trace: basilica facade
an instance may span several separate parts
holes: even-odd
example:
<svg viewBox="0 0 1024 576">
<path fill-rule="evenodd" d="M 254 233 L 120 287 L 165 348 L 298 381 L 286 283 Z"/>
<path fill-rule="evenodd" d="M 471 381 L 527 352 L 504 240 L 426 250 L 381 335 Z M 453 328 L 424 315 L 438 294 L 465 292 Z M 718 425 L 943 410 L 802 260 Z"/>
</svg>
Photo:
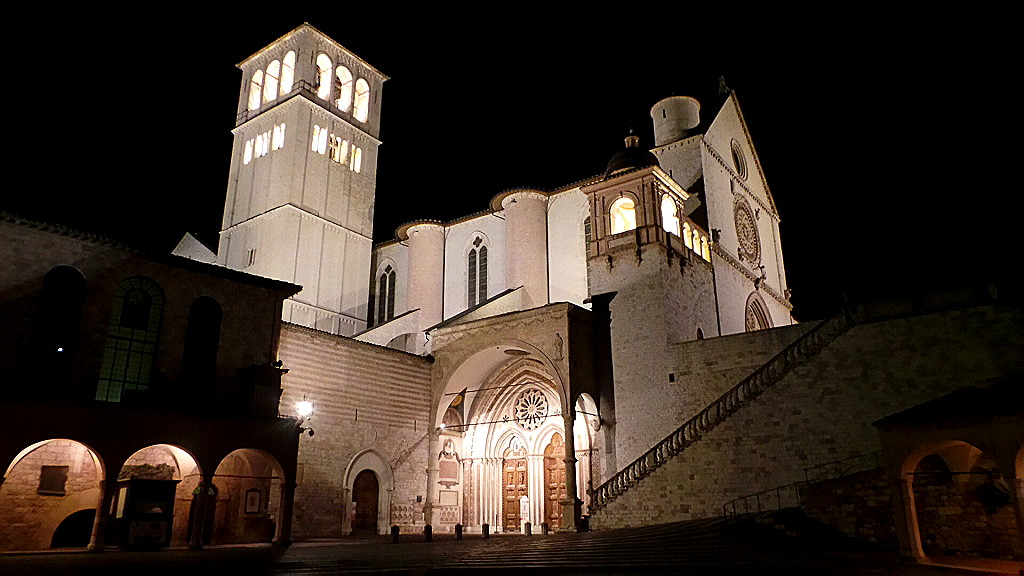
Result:
<svg viewBox="0 0 1024 576">
<path fill-rule="evenodd" d="M 998 389 L 978 407 L 1020 386 L 1020 303 L 997 289 L 872 309 L 846 309 L 823 321 L 796 323 L 791 314 L 778 214 L 735 93 L 725 89 L 711 102 L 678 95 L 651 104 L 656 147 L 647 151 L 632 134 L 602 172 L 553 190 L 515 189 L 499 192 L 480 211 L 449 222 L 419 220 L 402 225 L 393 240 L 373 245 L 373 212 L 384 74 L 309 24 L 304 23 L 239 64 L 242 78 L 222 228 L 216 252 L 186 236 L 175 256 L 274 292 L 276 325 L 259 361 L 281 385 L 277 413 L 298 443 L 291 458 L 263 446 L 245 474 L 186 471 L 218 468 L 216 459 L 180 467 L 181 483 L 221 514 L 208 521 L 223 542 L 260 540 L 255 528 L 219 528 L 258 518 L 277 541 L 421 529 L 514 532 L 632 526 L 718 515 L 752 495 L 811 477 L 806 471 L 849 461 L 875 463 L 853 472 L 879 474 L 894 488 L 876 499 L 888 507 L 889 538 L 910 556 L 924 556 L 929 543 L 914 504 L 919 463 L 986 470 L 993 490 L 1007 492 L 991 523 L 1005 536 L 999 555 L 1021 556 L 1021 478 L 1024 467 L 1019 408 L 992 416 L 997 424 L 950 434 L 904 415 L 967 386 Z M 186 519 L 175 541 L 201 544 L 200 519 Z M 902 425 L 914 428 L 922 442 L 906 445 L 885 438 Z M 161 440 L 178 460 L 199 449 Z M 234 475 L 267 485 L 230 487 Z M 245 500 L 254 489 L 259 496 L 251 513 Z M 959 341 L 956 330 L 986 337 Z"/>
</svg>

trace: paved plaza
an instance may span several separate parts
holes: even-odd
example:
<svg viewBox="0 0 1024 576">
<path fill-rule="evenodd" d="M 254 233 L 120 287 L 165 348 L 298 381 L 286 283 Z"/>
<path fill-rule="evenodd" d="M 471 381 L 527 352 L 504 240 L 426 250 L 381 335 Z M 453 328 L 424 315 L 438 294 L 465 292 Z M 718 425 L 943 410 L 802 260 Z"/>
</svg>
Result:
<svg viewBox="0 0 1024 576">
<path fill-rule="evenodd" d="M 725 526 L 719 521 L 695 521 L 628 530 L 524 536 L 520 535 L 496 535 L 486 540 L 474 533 L 459 542 L 450 534 L 436 534 L 432 542 L 425 542 L 422 535 L 403 535 L 397 545 L 384 536 L 297 543 L 286 549 L 269 546 L 236 546 L 210 547 L 202 551 L 170 550 L 143 552 L 112 550 L 100 554 L 83 552 L 56 552 L 0 555 L 0 574 L 7 576 L 78 575 L 210 576 L 228 574 L 279 576 L 350 574 L 633 574 L 826 576 L 835 575 L 921 576 L 936 575 L 1020 574 L 1020 563 L 967 561 L 966 568 L 901 563 L 894 554 L 854 546 L 775 536 L 762 531 Z"/>
</svg>

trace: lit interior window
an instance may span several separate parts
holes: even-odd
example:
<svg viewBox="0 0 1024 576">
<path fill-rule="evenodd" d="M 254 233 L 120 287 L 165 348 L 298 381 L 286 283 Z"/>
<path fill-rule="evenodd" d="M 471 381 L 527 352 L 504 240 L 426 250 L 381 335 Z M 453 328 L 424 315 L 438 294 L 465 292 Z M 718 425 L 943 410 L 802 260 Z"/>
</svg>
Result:
<svg viewBox="0 0 1024 576">
<path fill-rule="evenodd" d="M 365 122 L 368 118 L 368 114 L 370 90 L 368 83 L 364 79 L 360 78 L 355 85 L 354 108 L 354 115 L 357 120 Z"/>
<path fill-rule="evenodd" d="M 257 70 L 254 74 L 251 81 L 248 103 L 248 108 L 250 111 L 258 109 L 260 105 L 263 80 L 263 70 Z"/>
<path fill-rule="evenodd" d="M 669 194 L 663 195 L 661 208 L 662 212 L 663 226 L 666 231 L 680 237 L 680 221 L 678 215 L 678 206 Z"/>
<path fill-rule="evenodd" d="M 634 200 L 622 196 L 613 202 L 610 210 L 611 222 L 611 233 L 616 234 L 634 229 L 636 228 L 636 221 Z"/>
<path fill-rule="evenodd" d="M 338 163 L 342 163 L 343 161 L 341 147 L 342 139 L 333 134 L 331 134 L 329 138 L 329 144 L 330 156 L 332 160 Z"/>
<path fill-rule="evenodd" d="M 318 72 L 318 82 L 317 93 L 318 97 L 326 100 L 330 97 L 331 86 L 332 64 L 330 58 L 324 54 L 318 54 L 316 61 Z"/>
<path fill-rule="evenodd" d="M 277 99 L 280 73 L 280 62 L 274 59 L 268 66 L 264 83 L 263 99 L 265 103 Z"/>
<path fill-rule="evenodd" d="M 336 86 L 338 90 L 338 97 L 335 103 L 339 109 L 346 112 L 350 110 L 352 104 L 353 84 L 353 76 L 349 69 L 344 66 L 338 66 L 336 70 Z"/>
<path fill-rule="evenodd" d="M 285 139 L 284 141 L 285 134 L 285 124 L 283 123 L 274 126 L 273 133 L 273 137 L 271 147 L 273 151 L 284 147 Z"/>
<path fill-rule="evenodd" d="M 283 61 L 283 65 L 280 80 L 280 94 L 286 94 L 290 92 L 292 88 L 294 80 L 294 68 L 296 56 L 294 51 L 289 51 L 286 55 Z"/>
<path fill-rule="evenodd" d="M 246 141 L 244 145 L 243 160 L 243 164 L 248 164 L 252 160 L 253 146 L 253 140 L 251 139 Z"/>
<path fill-rule="evenodd" d="M 349 144 L 346 140 L 342 140 L 341 143 L 339 152 L 341 164 L 346 165 L 348 164 Z"/>
<path fill-rule="evenodd" d="M 314 125 L 312 144 L 312 150 L 321 154 L 325 154 L 327 149 L 328 136 L 329 136 L 328 132 L 326 128 L 322 128 L 318 125 Z"/>
<path fill-rule="evenodd" d="M 684 222 L 683 225 L 682 237 L 687 248 L 693 249 L 692 234 L 690 226 L 688 222 Z"/>
</svg>

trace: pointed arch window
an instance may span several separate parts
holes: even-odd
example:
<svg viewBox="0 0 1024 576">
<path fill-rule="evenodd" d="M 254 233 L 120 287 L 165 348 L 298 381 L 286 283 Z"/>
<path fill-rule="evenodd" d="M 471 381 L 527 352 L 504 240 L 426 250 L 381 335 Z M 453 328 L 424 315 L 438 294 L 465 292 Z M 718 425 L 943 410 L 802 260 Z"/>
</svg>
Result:
<svg viewBox="0 0 1024 576">
<path fill-rule="evenodd" d="M 377 323 L 380 324 L 385 322 L 394 318 L 396 283 L 396 272 L 389 264 L 381 273 L 378 279 L 377 310 Z"/>
<path fill-rule="evenodd" d="M 257 110 L 261 103 L 261 98 L 264 74 L 262 70 L 257 70 L 253 75 L 250 84 L 250 89 L 248 101 L 248 109 L 251 111 Z"/>
<path fill-rule="evenodd" d="M 162 290 L 154 281 L 143 277 L 134 277 L 126 280 L 118 286 L 108 329 L 96 397 L 98 401 L 120 402 L 128 395 L 144 393 L 148 390 L 157 344 L 164 300 Z"/>
<path fill-rule="evenodd" d="M 349 111 L 352 105 L 353 89 L 353 75 L 347 67 L 343 66 L 338 66 L 336 70 L 335 86 L 339 95 L 335 101 L 338 108 L 343 111 Z"/>
<path fill-rule="evenodd" d="M 354 108 L 354 115 L 357 120 L 363 122 L 367 121 L 369 109 L 370 88 L 365 79 L 360 78 L 355 85 Z"/>
<path fill-rule="evenodd" d="M 318 71 L 318 75 L 317 96 L 325 100 L 329 98 L 331 91 L 332 62 L 328 56 L 322 53 L 317 56 L 316 63 Z"/>
<path fill-rule="evenodd" d="M 488 250 L 481 237 L 477 235 L 467 256 L 468 281 L 467 285 L 468 307 L 472 307 L 487 300 L 487 266 Z"/>
<path fill-rule="evenodd" d="M 632 230 L 636 228 L 636 218 L 634 201 L 630 198 L 626 197 L 620 197 L 613 202 L 609 211 L 611 220 L 611 234 L 616 234 Z"/>
</svg>

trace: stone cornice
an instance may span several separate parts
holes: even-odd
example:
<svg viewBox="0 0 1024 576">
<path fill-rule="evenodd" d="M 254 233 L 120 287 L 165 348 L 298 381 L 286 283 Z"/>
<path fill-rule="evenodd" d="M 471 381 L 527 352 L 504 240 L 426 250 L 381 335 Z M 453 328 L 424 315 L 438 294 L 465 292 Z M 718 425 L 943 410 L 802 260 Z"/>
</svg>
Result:
<svg viewBox="0 0 1024 576">
<path fill-rule="evenodd" d="M 762 291 L 770 296 L 789 310 L 792 310 L 792 304 L 783 296 L 766 284 L 766 282 L 762 282 L 758 286 L 758 281 L 760 278 L 733 256 L 729 254 L 717 243 L 712 243 L 711 248 L 713 253 L 725 261 L 755 284 L 757 290 Z"/>
</svg>

